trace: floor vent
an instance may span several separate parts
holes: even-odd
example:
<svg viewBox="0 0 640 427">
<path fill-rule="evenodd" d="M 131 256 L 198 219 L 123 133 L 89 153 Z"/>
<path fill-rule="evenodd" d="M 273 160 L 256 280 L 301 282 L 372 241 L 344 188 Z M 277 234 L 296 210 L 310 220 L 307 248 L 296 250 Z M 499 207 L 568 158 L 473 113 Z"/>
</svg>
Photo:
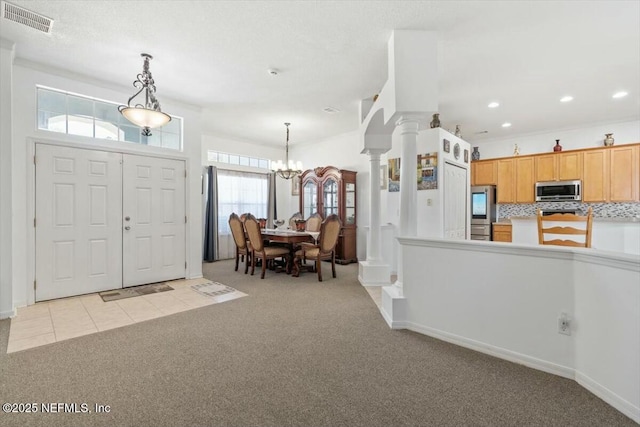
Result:
<svg viewBox="0 0 640 427">
<path fill-rule="evenodd" d="M 28 10 L 16 5 L 3 1 L 2 2 L 2 17 L 11 21 L 30 27 L 48 34 L 50 35 L 53 23 L 53 20 L 47 17 Z"/>
</svg>

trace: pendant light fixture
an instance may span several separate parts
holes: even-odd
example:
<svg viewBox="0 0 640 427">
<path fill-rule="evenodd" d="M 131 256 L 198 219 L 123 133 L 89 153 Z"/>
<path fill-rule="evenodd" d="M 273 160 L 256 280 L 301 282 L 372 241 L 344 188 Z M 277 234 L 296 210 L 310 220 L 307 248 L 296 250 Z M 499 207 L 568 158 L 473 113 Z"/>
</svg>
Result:
<svg viewBox="0 0 640 427">
<path fill-rule="evenodd" d="M 289 150 L 289 129 L 290 123 L 284 123 L 286 127 L 286 141 L 285 158 L 284 162 L 280 160 L 273 162 L 272 161 L 271 170 L 278 174 L 282 178 L 287 180 L 293 178 L 302 173 L 302 164 L 300 161 L 296 162 L 289 160 L 288 152 Z"/>
<path fill-rule="evenodd" d="M 134 124 L 142 128 L 142 136 L 148 136 L 152 135 L 150 129 L 160 127 L 166 125 L 172 118 L 161 110 L 160 104 L 155 95 L 156 87 L 151 73 L 149 69 L 149 61 L 154 58 L 145 52 L 140 55 L 144 58 L 143 71 L 137 77 L 133 84 L 135 88 L 139 89 L 128 101 L 127 106 L 123 105 L 119 106 L 118 109 L 122 115 Z M 132 106 L 132 101 L 143 92 L 144 90 L 144 104 L 137 103 Z"/>
</svg>

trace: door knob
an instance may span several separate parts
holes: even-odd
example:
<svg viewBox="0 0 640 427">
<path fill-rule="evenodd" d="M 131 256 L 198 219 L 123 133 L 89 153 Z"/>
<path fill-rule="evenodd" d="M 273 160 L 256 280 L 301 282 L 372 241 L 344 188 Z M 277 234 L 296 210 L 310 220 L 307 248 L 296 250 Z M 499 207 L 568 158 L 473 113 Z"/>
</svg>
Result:
<svg viewBox="0 0 640 427">
<path fill-rule="evenodd" d="M 130 230 L 130 228 L 132 227 L 128 226 L 123 227 L 126 229 L 124 230 Z"/>
<path fill-rule="evenodd" d="M 130 217 L 128 216 L 126 216 L 125 219 L 125 221 L 130 221 Z"/>
</svg>

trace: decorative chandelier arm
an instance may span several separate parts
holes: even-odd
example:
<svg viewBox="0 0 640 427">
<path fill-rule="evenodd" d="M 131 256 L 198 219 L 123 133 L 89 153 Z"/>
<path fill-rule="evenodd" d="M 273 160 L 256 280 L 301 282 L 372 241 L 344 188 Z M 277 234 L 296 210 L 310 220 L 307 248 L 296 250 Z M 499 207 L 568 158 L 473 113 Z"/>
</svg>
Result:
<svg viewBox="0 0 640 427">
<path fill-rule="evenodd" d="M 120 105 L 118 108 L 119 112 L 134 124 L 142 128 L 142 134 L 146 136 L 152 135 L 149 129 L 163 126 L 171 120 L 171 117 L 161 111 L 160 104 L 155 95 L 156 88 L 155 83 L 149 68 L 149 62 L 152 56 L 144 53 L 140 55 L 144 58 L 143 67 L 143 71 L 137 75 L 137 79 L 133 82 L 133 86 L 138 90 L 133 96 L 129 98 L 127 105 Z M 144 104 L 137 103 L 132 107 L 132 101 L 144 91 Z"/>
</svg>

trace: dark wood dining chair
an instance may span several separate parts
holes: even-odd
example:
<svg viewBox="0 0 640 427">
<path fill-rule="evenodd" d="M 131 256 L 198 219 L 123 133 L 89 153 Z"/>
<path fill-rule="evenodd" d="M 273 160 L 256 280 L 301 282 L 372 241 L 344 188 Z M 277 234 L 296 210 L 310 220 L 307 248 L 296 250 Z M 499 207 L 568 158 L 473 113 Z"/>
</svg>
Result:
<svg viewBox="0 0 640 427">
<path fill-rule="evenodd" d="M 235 271 L 238 271 L 238 268 L 241 255 L 245 262 L 245 269 L 244 273 L 247 274 L 248 270 L 249 262 L 251 251 L 245 233 L 243 224 L 238 214 L 232 213 L 229 218 L 229 224 L 236 247 L 235 256 Z"/>
<path fill-rule="evenodd" d="M 264 240 L 258 220 L 253 215 L 248 214 L 245 220 L 244 226 L 251 246 L 251 260 L 252 262 L 251 275 L 254 275 L 256 259 L 262 259 L 262 268 L 261 279 L 264 279 L 266 270 L 267 261 L 278 258 L 284 257 L 289 264 L 290 260 L 290 251 L 288 247 L 268 246 L 264 245 Z"/>
<path fill-rule="evenodd" d="M 316 232 L 320 231 L 320 229 L 323 219 L 320 213 L 317 212 L 313 214 L 306 220 L 305 226 L 305 230 L 307 231 Z"/>
<path fill-rule="evenodd" d="M 301 248 L 296 251 L 294 257 L 294 277 L 298 277 L 300 273 L 300 264 L 304 259 L 315 260 L 315 267 L 317 271 L 319 281 L 322 282 L 321 260 L 331 260 L 333 278 L 336 278 L 335 259 L 335 249 L 337 245 L 340 232 L 342 225 L 338 216 L 334 214 L 327 217 L 321 224 L 318 244 L 311 244 L 305 243 L 301 244 Z"/>
</svg>

